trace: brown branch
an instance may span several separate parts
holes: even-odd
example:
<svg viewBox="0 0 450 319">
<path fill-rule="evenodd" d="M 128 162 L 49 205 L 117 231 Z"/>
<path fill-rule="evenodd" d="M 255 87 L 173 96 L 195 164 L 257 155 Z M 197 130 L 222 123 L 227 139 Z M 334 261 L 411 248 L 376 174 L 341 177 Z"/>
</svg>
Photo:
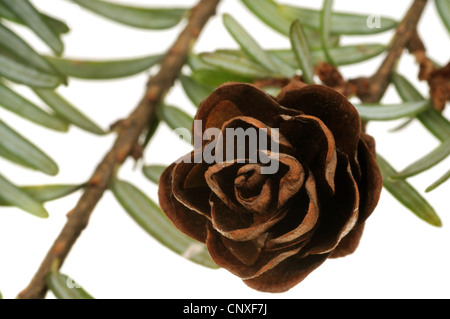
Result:
<svg viewBox="0 0 450 319">
<path fill-rule="evenodd" d="M 59 265 L 63 263 L 77 239 L 88 224 L 91 214 L 107 189 L 116 169 L 125 161 L 139 143 L 139 139 L 144 130 L 155 116 L 156 107 L 173 85 L 185 63 L 192 46 L 207 22 L 215 13 L 220 0 L 202 0 L 193 8 L 187 25 L 174 44 L 161 64 L 159 73 L 150 79 L 144 96 L 136 108 L 127 119 L 123 120 L 117 129 L 118 135 L 115 144 L 96 169 L 87 188 L 75 207 L 68 215 L 68 219 L 64 227 L 46 256 L 37 272 L 28 287 L 20 293 L 19 298 L 24 299 L 39 299 L 45 297 L 47 290 L 45 278 L 54 260 L 59 260 Z"/>
<path fill-rule="evenodd" d="M 428 0 L 414 0 L 414 1 L 404 18 L 398 27 L 395 35 L 392 41 L 388 54 L 375 74 L 369 78 L 359 78 L 351 81 L 356 87 L 357 91 L 357 95 L 363 102 L 370 103 L 375 103 L 380 101 L 389 86 L 389 79 L 395 67 L 405 48 L 415 33 L 418 24 Z"/>
<path fill-rule="evenodd" d="M 436 70 L 434 63 L 428 58 L 425 46 L 417 31 L 416 30 L 409 41 L 406 47 L 408 49 L 409 53 L 413 55 L 415 59 L 419 66 L 419 73 L 418 78 L 422 81 L 429 81 L 432 73 Z"/>
<path fill-rule="evenodd" d="M 433 106 L 437 111 L 442 112 L 446 106 L 446 102 L 450 100 L 450 63 L 440 69 L 427 55 L 426 49 L 424 44 L 417 31 L 416 31 L 410 40 L 407 46 L 408 51 L 414 56 L 419 66 L 419 73 L 418 78 L 422 81 L 427 81 L 430 89 L 430 96 L 433 103 Z"/>
<path fill-rule="evenodd" d="M 349 81 L 346 81 L 341 73 L 336 66 L 332 65 L 327 62 L 319 62 L 315 68 L 315 72 L 323 84 L 334 89 L 348 98 L 353 97 L 356 93 L 356 86 Z"/>
</svg>

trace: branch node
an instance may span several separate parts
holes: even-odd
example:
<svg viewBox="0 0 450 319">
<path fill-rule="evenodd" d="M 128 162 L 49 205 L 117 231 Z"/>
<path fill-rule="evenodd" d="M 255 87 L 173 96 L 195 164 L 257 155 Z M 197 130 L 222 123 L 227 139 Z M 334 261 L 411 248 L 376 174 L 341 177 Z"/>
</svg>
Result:
<svg viewBox="0 0 450 319">
<path fill-rule="evenodd" d="M 130 125 L 128 119 L 121 119 L 110 125 L 110 132 L 119 132 L 124 129 L 128 128 Z"/>
<path fill-rule="evenodd" d="M 65 251 L 67 247 L 66 243 L 62 242 L 58 242 L 52 249 L 52 251 L 51 251 L 54 256 L 61 256 Z"/>
<path fill-rule="evenodd" d="M 145 97 L 148 103 L 153 104 L 159 100 L 160 99 L 160 95 L 161 89 L 159 85 L 151 85 L 147 91 Z"/>
<path fill-rule="evenodd" d="M 102 175 L 98 173 L 91 177 L 91 178 L 88 183 L 88 186 L 95 187 L 99 186 L 103 178 Z"/>
</svg>

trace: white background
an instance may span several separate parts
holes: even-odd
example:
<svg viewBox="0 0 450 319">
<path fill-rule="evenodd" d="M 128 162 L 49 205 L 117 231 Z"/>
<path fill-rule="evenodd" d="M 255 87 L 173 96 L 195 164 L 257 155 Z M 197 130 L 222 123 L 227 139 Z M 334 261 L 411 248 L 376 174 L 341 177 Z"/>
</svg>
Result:
<svg viewBox="0 0 450 319">
<path fill-rule="evenodd" d="M 162 246 L 138 227 L 119 206 L 108 192 L 95 210 L 88 228 L 79 239 L 63 267 L 63 271 L 73 277 L 97 298 L 450 298 L 450 216 L 448 195 L 450 188 L 449 183 L 426 196 L 441 217 L 444 226 L 440 228 L 433 227 L 420 220 L 384 191 L 379 206 L 369 220 L 359 249 L 351 256 L 337 260 L 329 260 L 300 284 L 285 294 L 272 294 L 260 293 L 249 288 L 226 270 L 209 270 L 185 260 Z M 29 282 L 44 256 L 65 222 L 65 215 L 75 204 L 80 193 L 46 205 L 51 217 L 44 221 L 13 208 L 0 208 L 0 288 L 5 298 L 14 298 Z M 72 30 L 64 39 L 66 46 L 65 56 L 83 58 L 124 58 L 164 52 L 173 42 L 183 25 L 168 31 L 152 32 L 133 29 L 103 20 L 66 1 L 33 1 L 39 8 L 68 22 Z M 74 128 L 67 134 L 56 133 L 33 125 L 0 108 L 0 117 L 48 152 L 60 164 L 60 173 L 56 178 L 18 168 L 0 158 L 0 172 L 17 184 L 78 183 L 86 181 L 112 144 L 114 136 L 96 137 Z M 142 96 L 148 73 L 131 78 L 101 82 L 70 80 L 70 86 L 60 88 L 61 93 L 106 129 L 113 122 L 128 115 Z M 377 138 L 378 152 L 383 155 L 399 170 L 438 145 L 437 141 L 416 122 L 400 133 L 390 133 L 401 121 L 371 124 L 368 131 Z M 222 13 L 230 13 L 246 27 L 265 48 L 288 48 L 289 41 L 265 26 L 237 0 L 223 0 L 217 15 L 202 35 L 196 47 L 197 52 L 237 46 L 224 29 L 221 18 Z M 421 22 L 419 30 L 432 57 L 443 64 L 449 61 L 450 38 L 438 17 L 431 0 Z M 145 163 L 169 163 L 190 151 L 189 145 L 180 141 L 163 125 L 145 154 Z M 412 1 L 379 0 L 375 1 L 337 0 L 334 5 L 338 10 L 374 14 L 383 14 L 400 20 Z M 141 162 L 135 170 L 133 161 L 127 161 L 119 174 L 122 178 L 132 182 L 157 201 L 157 187 L 144 179 L 140 172 Z M 434 168 L 410 180 L 421 192 L 449 169 L 449 159 Z M 341 69 L 347 77 L 372 74 L 381 61 L 381 57 L 369 62 Z M 411 57 L 406 56 L 400 61 L 399 70 L 415 83 L 426 94 L 426 85 L 417 81 L 417 67 Z M 178 85 L 171 92 L 167 100 L 194 115 L 195 110 Z M 344 43 L 390 42 L 392 31 L 378 36 L 344 38 Z M 193 5 L 196 0 L 144 1 L 132 0 L 126 2 L 144 5 Z M 41 52 L 46 52 L 47 48 L 28 31 L 18 28 Z M 319 8 L 321 1 L 284 1 Z M 400 102 L 398 97 L 391 89 L 385 97 L 385 102 Z"/>
</svg>

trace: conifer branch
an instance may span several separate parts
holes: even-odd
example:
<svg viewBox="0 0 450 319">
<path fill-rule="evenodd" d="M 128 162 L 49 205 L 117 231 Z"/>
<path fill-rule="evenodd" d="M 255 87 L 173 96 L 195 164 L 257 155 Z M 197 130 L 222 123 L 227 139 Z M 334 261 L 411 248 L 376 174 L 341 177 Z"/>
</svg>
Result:
<svg viewBox="0 0 450 319">
<path fill-rule="evenodd" d="M 117 168 L 130 156 L 139 144 L 139 140 L 144 131 L 152 121 L 155 116 L 156 108 L 173 85 L 186 61 L 193 44 L 210 18 L 214 15 L 220 0 L 201 0 L 191 11 L 189 22 L 174 44 L 161 64 L 159 72 L 149 80 L 146 91 L 141 101 L 127 119 L 122 120 L 116 128 L 118 134 L 114 145 L 98 166 L 91 178 L 89 183 L 74 209 L 68 215 L 68 220 L 43 261 L 28 287 L 20 293 L 19 298 L 24 299 L 40 299 L 45 297 L 47 290 L 45 278 L 50 270 L 54 260 L 59 260 L 59 265 L 61 266 L 81 233 L 87 227 L 91 214 L 107 189 Z"/>
</svg>

